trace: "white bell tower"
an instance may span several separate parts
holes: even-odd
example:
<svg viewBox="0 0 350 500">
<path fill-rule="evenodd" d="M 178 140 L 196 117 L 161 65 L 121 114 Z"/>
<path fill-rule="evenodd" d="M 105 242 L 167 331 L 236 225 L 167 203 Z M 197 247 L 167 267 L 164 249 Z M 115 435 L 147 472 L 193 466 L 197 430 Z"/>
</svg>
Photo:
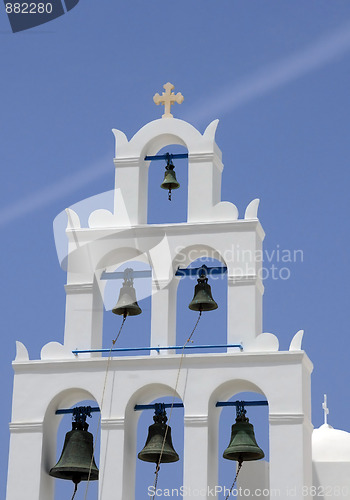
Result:
<svg viewBox="0 0 350 500">
<path fill-rule="evenodd" d="M 280 351 L 277 336 L 262 332 L 262 298 L 264 290 L 261 277 L 261 255 L 264 232 L 257 216 L 259 200 L 252 200 L 240 220 L 235 204 L 221 201 L 222 155 L 215 141 L 218 120 L 213 121 L 202 134 L 187 122 L 175 118 L 170 114 L 171 104 L 183 102 L 183 95 L 172 92 L 174 87 L 168 83 L 162 96 L 155 94 L 155 104 L 165 104 L 163 117 L 145 125 L 129 141 L 123 132 L 114 129 L 116 142 L 114 211 L 97 210 L 90 214 L 88 227 L 81 227 L 79 215 L 67 208 L 68 223 L 66 232 L 69 244 L 67 261 L 66 312 L 64 343 L 50 342 L 42 348 L 41 359 L 31 360 L 25 346 L 17 341 L 17 355 L 13 363 L 14 381 L 7 500 L 20 500 L 26 484 L 26 497 L 31 500 L 54 500 L 54 480 L 48 473 L 56 462 L 56 435 L 61 416 L 55 414 L 57 409 L 68 408 L 85 399 L 95 400 L 101 412 L 101 452 L 95 457 L 100 469 L 99 498 L 105 500 L 135 500 L 136 432 L 139 413 L 134 411 L 135 404 L 146 404 L 157 398 L 173 395 L 175 389 L 184 406 L 184 446 L 183 479 L 185 488 L 207 489 L 218 484 L 218 425 L 221 408 L 216 407 L 217 401 L 226 401 L 241 391 L 254 391 L 267 400 L 269 409 L 270 460 L 250 463 L 255 477 L 242 471 L 242 481 L 248 488 L 254 485 L 280 491 L 283 499 L 293 487 L 296 500 L 311 498 L 302 492 L 312 484 L 310 376 L 313 364 L 301 349 L 302 331 L 292 339 L 289 351 Z M 169 347 L 176 343 L 176 302 L 179 279 L 175 275 L 178 267 L 185 268 L 204 253 L 209 257 L 219 260 L 227 270 L 227 353 L 185 352 L 177 385 L 180 356 L 172 349 L 152 350 L 150 355 L 112 356 L 109 362 L 107 382 L 105 386 L 107 358 L 102 356 L 103 299 L 105 283 L 101 275 L 135 258 L 148 264 L 152 271 L 152 292 L 151 347 Z M 186 223 L 163 225 L 147 224 L 148 157 L 170 144 L 184 145 L 188 153 L 188 202 Z M 239 257 L 232 249 L 240 248 Z M 240 344 L 242 349 L 229 346 Z M 198 177 L 202 185 L 198 191 Z"/>
</svg>

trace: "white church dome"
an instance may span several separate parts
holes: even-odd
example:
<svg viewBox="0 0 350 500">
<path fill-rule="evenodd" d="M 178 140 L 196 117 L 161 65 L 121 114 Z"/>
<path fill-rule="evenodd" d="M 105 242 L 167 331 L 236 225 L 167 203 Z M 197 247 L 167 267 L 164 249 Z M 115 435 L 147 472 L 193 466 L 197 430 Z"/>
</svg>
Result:
<svg viewBox="0 0 350 500">
<path fill-rule="evenodd" d="M 314 429 L 312 436 L 312 460 L 315 462 L 350 462 L 350 433 L 342 430 L 335 429 L 328 424 L 323 424 L 318 429 Z"/>
</svg>

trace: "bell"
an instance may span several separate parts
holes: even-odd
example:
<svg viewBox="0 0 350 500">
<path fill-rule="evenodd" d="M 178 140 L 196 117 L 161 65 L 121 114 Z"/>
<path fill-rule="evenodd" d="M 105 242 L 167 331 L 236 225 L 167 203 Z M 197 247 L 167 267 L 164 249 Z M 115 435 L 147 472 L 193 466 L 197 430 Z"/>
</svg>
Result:
<svg viewBox="0 0 350 500">
<path fill-rule="evenodd" d="M 171 427 L 166 425 L 167 418 L 164 409 L 161 414 L 157 414 L 153 417 L 154 423 L 149 428 L 148 435 L 145 446 L 138 454 L 138 459 L 148 462 L 152 462 L 157 464 L 162 463 L 169 463 L 178 461 L 179 457 L 173 447 L 171 436 Z M 166 434 L 165 443 L 164 441 L 164 437 Z"/>
<path fill-rule="evenodd" d="M 265 456 L 263 450 L 258 445 L 255 438 L 253 425 L 249 423 L 249 419 L 245 415 L 245 409 L 242 412 L 238 413 L 235 424 L 232 425 L 231 439 L 229 445 L 223 453 L 223 458 L 230 460 L 235 460 L 240 463 L 244 461 L 250 461 L 262 459 Z"/>
<path fill-rule="evenodd" d="M 188 307 L 192 310 L 197 311 L 207 311 L 214 310 L 218 308 L 217 304 L 213 298 L 211 292 L 211 288 L 208 283 L 208 279 L 205 274 L 201 274 L 197 281 L 198 282 L 195 287 L 194 296 Z"/>
<path fill-rule="evenodd" d="M 142 311 L 138 304 L 136 300 L 136 292 L 133 286 L 133 279 L 128 276 L 125 278 L 120 292 L 118 301 L 116 305 L 112 310 L 114 314 L 126 316 L 133 316 L 141 314 Z"/>
<path fill-rule="evenodd" d="M 180 186 L 176 178 L 176 175 L 174 169 L 175 168 L 173 164 L 172 164 L 170 160 L 169 159 L 166 166 L 166 170 L 164 175 L 164 179 L 160 187 L 169 191 L 169 200 L 171 200 L 171 191 L 174 189 L 178 189 Z"/>
<path fill-rule="evenodd" d="M 79 422 L 73 422 L 71 431 L 66 434 L 63 450 L 60 458 L 55 466 L 49 472 L 50 476 L 61 479 L 72 480 L 76 485 L 81 481 L 94 480 L 98 480 L 99 476 L 99 471 L 96 465 L 93 455 L 93 435 L 89 432 L 87 432 L 88 424 Z"/>
</svg>

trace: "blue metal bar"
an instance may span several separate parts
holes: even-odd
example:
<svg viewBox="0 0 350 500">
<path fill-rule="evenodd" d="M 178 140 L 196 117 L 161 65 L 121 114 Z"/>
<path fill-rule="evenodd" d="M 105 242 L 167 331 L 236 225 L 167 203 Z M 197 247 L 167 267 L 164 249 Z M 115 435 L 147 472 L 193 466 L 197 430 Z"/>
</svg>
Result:
<svg viewBox="0 0 350 500">
<path fill-rule="evenodd" d="M 241 406 L 267 406 L 269 402 L 262 400 L 260 401 L 239 401 L 229 402 L 231 401 L 225 402 L 218 402 L 216 403 L 216 407 L 236 406 L 236 407 Z"/>
<path fill-rule="evenodd" d="M 175 274 L 175 276 L 195 276 L 202 270 L 204 270 L 207 276 L 208 275 L 223 274 L 227 272 L 227 267 L 224 266 L 210 267 L 204 265 L 199 268 L 178 268 Z"/>
<path fill-rule="evenodd" d="M 60 409 L 56 410 L 55 414 L 73 414 L 74 412 L 74 408 L 70 409 Z M 92 412 L 100 412 L 100 408 L 98 407 L 93 407 L 89 410 Z"/>
<path fill-rule="evenodd" d="M 265 401 L 237 401 L 233 402 L 227 401 L 229 402 L 217 402 L 216 407 L 236 406 L 236 407 L 241 405 L 246 406 L 267 406 L 269 402 Z M 138 411 L 152 409 L 156 409 L 156 404 L 147 404 L 145 405 L 135 405 L 134 411 Z M 172 407 L 175 408 L 180 408 L 184 407 L 183 403 L 164 403 L 164 408 L 168 408 Z M 60 409 L 56 410 L 55 414 L 73 414 L 75 409 L 71 409 Z M 93 412 L 100 412 L 100 407 L 92 407 L 90 411 Z"/>
<path fill-rule="evenodd" d="M 188 153 L 177 154 L 173 154 L 167 153 L 163 155 L 150 155 L 145 157 L 145 161 L 164 160 L 179 159 L 183 159 L 188 158 Z"/>
<path fill-rule="evenodd" d="M 99 352 L 101 353 L 118 352 L 139 351 L 143 351 L 154 350 L 158 352 L 161 350 L 191 349 L 199 348 L 201 349 L 214 348 L 221 348 L 234 347 L 238 348 L 242 351 L 244 347 L 240 344 L 215 344 L 213 345 L 190 345 L 182 346 L 184 345 L 172 346 L 145 347 L 116 348 L 110 349 L 101 349 L 73 350 L 72 353 L 76 355 L 82 353 L 95 353 Z"/>
<path fill-rule="evenodd" d="M 112 279 L 120 279 L 124 278 L 124 271 L 118 272 L 109 272 L 103 271 L 101 275 L 101 279 L 105 280 Z M 150 270 L 142 270 L 138 271 L 133 271 L 133 277 L 136 278 L 147 278 L 152 276 L 152 271 Z"/>
<path fill-rule="evenodd" d="M 200 270 L 204 269 L 207 275 L 223 274 L 227 272 L 227 267 L 222 266 L 212 267 L 208 267 L 204 265 L 199 268 L 178 268 L 174 276 L 182 276 L 180 277 L 189 276 L 196 276 Z M 101 275 L 101 279 L 105 280 L 114 279 L 120 279 L 124 278 L 124 271 L 116 272 L 109 272 L 103 271 Z M 148 278 L 152 276 L 152 270 L 141 270 L 139 271 L 133 271 L 134 278 Z"/>
<path fill-rule="evenodd" d="M 137 405 L 135 405 L 134 410 L 134 411 L 138 411 L 152 409 L 156 409 L 156 405 L 160 403 L 154 403 L 156 404 Z M 175 404 L 167 403 L 162 403 L 162 406 L 164 406 L 164 408 L 172 408 L 170 407 L 176 408 L 180 408 L 184 407 L 183 403 L 173 403 Z"/>
</svg>

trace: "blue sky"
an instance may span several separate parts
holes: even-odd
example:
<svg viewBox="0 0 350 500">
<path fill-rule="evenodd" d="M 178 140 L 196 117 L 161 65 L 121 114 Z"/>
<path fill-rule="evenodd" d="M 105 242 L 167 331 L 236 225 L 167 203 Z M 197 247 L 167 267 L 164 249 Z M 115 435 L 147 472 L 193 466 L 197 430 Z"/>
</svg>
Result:
<svg viewBox="0 0 350 500">
<path fill-rule="evenodd" d="M 0 416 L 0 497 L 5 491 L 12 385 L 11 362 L 15 355 L 15 339 L 25 343 L 32 359 L 39 357 L 41 347 L 49 341 L 63 339 L 66 276 L 57 260 L 52 224 L 57 214 L 74 203 L 113 188 L 114 127 L 124 131 L 129 139 L 142 125 L 161 116 L 162 110 L 153 104 L 152 97 L 168 80 L 186 97 L 183 104 L 174 108 L 175 117 L 186 119 L 201 131 L 216 117 L 220 120 L 216 138 L 224 159 L 222 198 L 236 204 L 242 217 L 247 204 L 255 197 L 261 198 L 259 217 L 266 234 L 264 248 L 270 252 L 278 249 L 303 250 L 303 261 L 290 264 L 290 279 L 265 279 L 264 330 L 277 335 L 284 350 L 297 330 L 305 329 L 303 346 L 314 364 L 312 380 L 313 424 L 319 426 L 323 419 L 321 408 L 324 393 L 328 394 L 331 425 L 349 431 L 348 415 L 350 407 L 346 387 L 350 376 L 349 353 L 349 225 L 350 7 L 349 1 L 261 0 L 205 0 L 102 2 L 83 0 L 69 13 L 43 26 L 12 35 L 4 10 L 0 13 L 1 67 L 1 121 L 0 150 L 2 170 L 0 218 L 2 233 L 2 343 L 0 368 L 3 384 L 2 410 Z M 154 169 L 151 192 L 149 222 L 183 221 L 185 197 L 178 189 L 171 206 L 164 201 Z M 116 326 L 116 318 L 106 320 L 106 329 Z M 200 327 L 210 339 L 209 323 Z M 186 316 L 185 329 L 194 318 Z M 144 322 L 149 317 L 146 304 Z"/>
</svg>

